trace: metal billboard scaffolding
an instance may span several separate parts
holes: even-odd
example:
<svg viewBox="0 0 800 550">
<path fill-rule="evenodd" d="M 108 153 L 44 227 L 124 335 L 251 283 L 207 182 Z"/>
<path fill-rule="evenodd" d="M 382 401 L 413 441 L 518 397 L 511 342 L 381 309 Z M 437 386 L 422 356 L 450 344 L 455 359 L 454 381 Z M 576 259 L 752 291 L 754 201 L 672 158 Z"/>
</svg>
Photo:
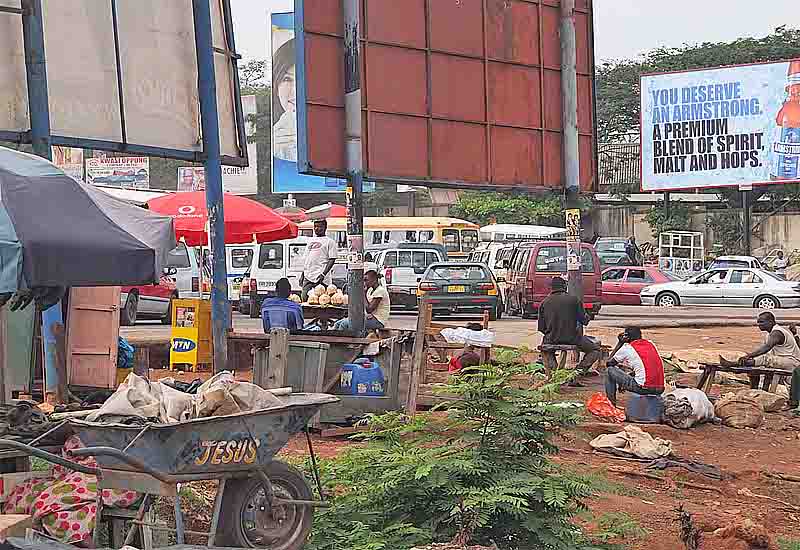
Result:
<svg viewBox="0 0 800 550">
<path fill-rule="evenodd" d="M 226 269 L 224 249 L 224 214 L 222 208 L 222 165 L 248 166 L 247 140 L 242 109 L 230 0 L 0 0 L 0 140 L 31 144 L 38 155 L 50 158 L 52 145 L 170 158 L 205 164 L 214 278 L 212 292 L 215 369 L 224 368 L 227 354 L 226 331 L 229 324 Z"/>
</svg>

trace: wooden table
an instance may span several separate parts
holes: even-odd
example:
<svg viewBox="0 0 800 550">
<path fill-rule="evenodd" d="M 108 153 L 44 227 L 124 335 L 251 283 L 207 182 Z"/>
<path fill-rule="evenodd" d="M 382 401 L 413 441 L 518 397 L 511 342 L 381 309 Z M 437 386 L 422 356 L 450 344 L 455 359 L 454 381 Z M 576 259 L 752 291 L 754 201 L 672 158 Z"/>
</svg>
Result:
<svg viewBox="0 0 800 550">
<path fill-rule="evenodd" d="M 313 305 L 305 303 L 302 306 L 304 319 L 316 319 L 318 324 L 324 329 L 328 327 L 332 321 L 337 321 L 347 316 L 349 307 L 345 306 L 329 305 L 327 306 Z"/>
<path fill-rule="evenodd" d="M 725 372 L 735 374 L 744 374 L 749 377 L 751 389 L 758 389 L 760 384 L 762 390 L 769 391 L 774 391 L 776 385 L 783 380 L 792 376 L 792 371 L 787 370 L 762 367 L 725 367 L 718 364 L 705 363 L 701 363 L 700 367 L 704 371 L 700 378 L 697 385 L 697 389 L 701 389 L 707 393 L 713 385 L 717 372 Z"/>
</svg>

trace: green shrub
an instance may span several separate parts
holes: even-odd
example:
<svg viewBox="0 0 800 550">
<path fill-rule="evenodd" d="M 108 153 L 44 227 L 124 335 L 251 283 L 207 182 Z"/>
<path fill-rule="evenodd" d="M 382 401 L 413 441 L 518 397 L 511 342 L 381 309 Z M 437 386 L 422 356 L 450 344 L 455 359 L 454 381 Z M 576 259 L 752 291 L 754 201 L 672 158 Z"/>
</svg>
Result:
<svg viewBox="0 0 800 550">
<path fill-rule="evenodd" d="M 582 500 L 593 493 L 590 476 L 577 475 L 553 464 L 547 456 L 557 450 L 551 440 L 555 434 L 579 421 L 574 409 L 547 400 L 558 388 L 558 384 L 544 384 L 537 375 L 540 366 L 519 364 L 507 353 L 502 364 L 466 369 L 443 389 L 454 398 L 445 413 L 420 413 L 413 418 L 397 413 L 370 417 L 370 431 L 363 436 L 367 443 L 321 465 L 322 475 L 328 493 L 334 495 L 331 508 L 318 511 L 309 550 L 401 550 L 433 542 L 492 544 L 508 549 L 572 549 L 585 547 L 586 537 L 570 519 L 585 508 Z M 511 381 L 531 380 L 531 389 L 517 389 Z"/>
</svg>

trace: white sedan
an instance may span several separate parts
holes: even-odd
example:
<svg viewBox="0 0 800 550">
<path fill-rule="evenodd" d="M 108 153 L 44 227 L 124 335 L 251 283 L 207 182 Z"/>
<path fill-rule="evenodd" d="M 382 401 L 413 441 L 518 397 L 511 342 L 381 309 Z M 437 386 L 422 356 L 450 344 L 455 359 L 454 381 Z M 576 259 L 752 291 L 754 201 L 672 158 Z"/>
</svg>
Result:
<svg viewBox="0 0 800 550">
<path fill-rule="evenodd" d="M 783 280 L 764 270 L 738 267 L 711 269 L 687 280 L 656 284 L 643 288 L 640 294 L 642 304 L 669 307 L 684 305 L 752 307 L 762 309 L 792 308 L 800 306 L 800 283 Z"/>
</svg>

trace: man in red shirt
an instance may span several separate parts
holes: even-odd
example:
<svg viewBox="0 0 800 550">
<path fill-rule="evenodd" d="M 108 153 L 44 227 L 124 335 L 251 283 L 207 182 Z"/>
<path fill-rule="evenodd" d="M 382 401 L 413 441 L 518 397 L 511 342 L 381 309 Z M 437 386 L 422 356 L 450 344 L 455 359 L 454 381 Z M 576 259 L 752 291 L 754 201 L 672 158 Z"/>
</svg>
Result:
<svg viewBox="0 0 800 550">
<path fill-rule="evenodd" d="M 626 390 L 641 395 L 660 395 L 664 390 L 665 380 L 663 364 L 660 356 L 653 343 L 642 338 L 641 328 L 636 327 L 628 327 L 618 337 L 619 342 L 608 363 L 605 382 L 606 396 L 616 406 L 616 395 L 618 389 Z M 631 370 L 633 374 L 626 373 L 624 369 Z"/>
</svg>

